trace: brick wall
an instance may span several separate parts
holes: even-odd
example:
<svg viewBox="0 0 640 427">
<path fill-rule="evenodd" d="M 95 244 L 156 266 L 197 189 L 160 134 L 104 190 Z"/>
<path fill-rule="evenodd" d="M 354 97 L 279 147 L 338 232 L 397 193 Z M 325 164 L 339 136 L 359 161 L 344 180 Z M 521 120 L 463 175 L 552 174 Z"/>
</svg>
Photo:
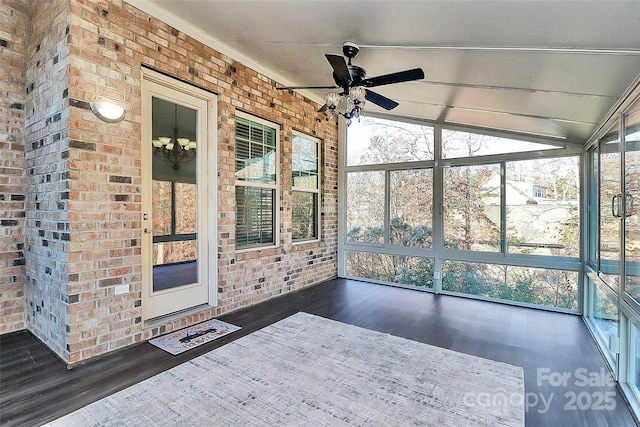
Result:
<svg viewBox="0 0 640 427">
<path fill-rule="evenodd" d="M 27 0 L 17 0 L 0 2 L 0 77 L 0 175 L 0 334 L 25 329 L 24 266 L 24 207 L 25 185 L 24 142 L 25 69 L 25 48 L 28 23 Z"/>
<path fill-rule="evenodd" d="M 27 186 L 25 201 L 26 216 L 25 237 L 26 281 L 25 290 L 27 327 L 56 353 L 63 357 L 68 341 L 68 334 L 66 328 L 68 307 L 65 300 L 67 291 L 67 254 L 69 214 L 68 209 L 68 119 L 67 74 L 69 53 L 66 38 L 68 23 L 68 4 L 63 1 L 29 2 L 29 28 L 26 47 L 25 116 L 25 151 Z"/>
<path fill-rule="evenodd" d="M 45 2 L 31 2 L 31 31 L 28 44 L 26 149 L 28 182 L 26 239 L 28 327 L 70 365 L 98 355 L 319 282 L 337 276 L 337 123 L 316 115 L 318 105 L 293 92 L 275 91 L 275 82 L 121 1 L 54 0 Z M 218 307 L 145 327 L 141 317 L 142 272 L 141 241 L 141 66 L 147 66 L 218 94 L 218 228 L 210 238 L 218 241 Z M 293 129 L 322 139 L 323 157 L 322 198 L 322 242 L 293 245 L 291 241 L 291 180 L 282 179 L 280 245 L 276 249 L 235 253 L 234 120 L 238 109 L 281 125 L 281 174 L 285 178 L 290 174 L 291 138 Z M 108 99 L 126 108 L 126 119 L 113 125 L 99 121 L 87 107 L 90 101 Z M 127 283 L 131 292 L 115 296 L 114 287 Z"/>
</svg>

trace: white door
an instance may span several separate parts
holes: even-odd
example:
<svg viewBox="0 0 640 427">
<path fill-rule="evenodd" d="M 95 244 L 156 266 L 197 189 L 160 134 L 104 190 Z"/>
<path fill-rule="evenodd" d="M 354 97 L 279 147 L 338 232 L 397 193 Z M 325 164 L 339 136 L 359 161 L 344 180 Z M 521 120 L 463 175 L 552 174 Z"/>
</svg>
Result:
<svg viewBox="0 0 640 427">
<path fill-rule="evenodd" d="M 215 222 L 216 202 L 215 197 L 209 197 L 209 189 L 216 190 L 215 133 L 215 95 L 145 70 L 142 88 L 142 253 L 143 260 L 142 271 L 143 292 L 142 299 L 143 318 L 146 320 L 204 304 L 215 305 L 217 268 L 215 253 L 216 226 Z"/>
</svg>

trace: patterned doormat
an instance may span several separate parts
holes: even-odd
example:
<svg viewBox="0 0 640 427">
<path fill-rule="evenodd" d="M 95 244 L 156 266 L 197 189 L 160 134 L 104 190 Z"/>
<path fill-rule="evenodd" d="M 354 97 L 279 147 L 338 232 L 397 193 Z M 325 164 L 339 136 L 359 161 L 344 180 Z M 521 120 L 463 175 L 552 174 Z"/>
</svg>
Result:
<svg viewBox="0 0 640 427">
<path fill-rule="evenodd" d="M 162 336 L 149 340 L 149 343 L 162 349 L 174 355 L 179 354 L 190 349 L 201 345 L 241 329 L 240 327 L 215 319 L 212 319 Z"/>
</svg>

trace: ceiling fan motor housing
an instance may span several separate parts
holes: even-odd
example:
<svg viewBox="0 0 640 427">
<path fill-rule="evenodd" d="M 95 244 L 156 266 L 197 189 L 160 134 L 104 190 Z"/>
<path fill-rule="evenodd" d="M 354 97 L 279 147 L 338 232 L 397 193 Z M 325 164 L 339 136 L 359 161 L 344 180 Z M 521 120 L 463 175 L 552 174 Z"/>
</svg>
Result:
<svg viewBox="0 0 640 427">
<path fill-rule="evenodd" d="M 355 86 L 359 85 L 362 80 L 364 80 L 364 79 L 366 75 L 366 70 L 361 67 L 354 65 L 350 64 L 352 65 L 348 65 L 348 67 L 351 77 L 351 86 Z"/>
<path fill-rule="evenodd" d="M 343 53 L 345 57 L 349 58 L 349 60 L 355 58 L 358 54 L 360 50 L 359 46 L 355 43 L 354 42 L 346 41 L 343 45 Z"/>
</svg>

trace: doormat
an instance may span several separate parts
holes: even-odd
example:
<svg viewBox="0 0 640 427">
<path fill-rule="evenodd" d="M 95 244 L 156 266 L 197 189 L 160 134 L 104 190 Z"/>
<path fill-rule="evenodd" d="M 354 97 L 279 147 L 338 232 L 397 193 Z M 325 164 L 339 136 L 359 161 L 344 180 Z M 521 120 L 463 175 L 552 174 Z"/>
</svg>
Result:
<svg viewBox="0 0 640 427">
<path fill-rule="evenodd" d="M 207 321 L 149 340 L 149 343 L 168 352 L 174 356 L 190 349 L 201 345 L 241 329 L 242 328 L 216 319 L 212 319 Z"/>
</svg>

